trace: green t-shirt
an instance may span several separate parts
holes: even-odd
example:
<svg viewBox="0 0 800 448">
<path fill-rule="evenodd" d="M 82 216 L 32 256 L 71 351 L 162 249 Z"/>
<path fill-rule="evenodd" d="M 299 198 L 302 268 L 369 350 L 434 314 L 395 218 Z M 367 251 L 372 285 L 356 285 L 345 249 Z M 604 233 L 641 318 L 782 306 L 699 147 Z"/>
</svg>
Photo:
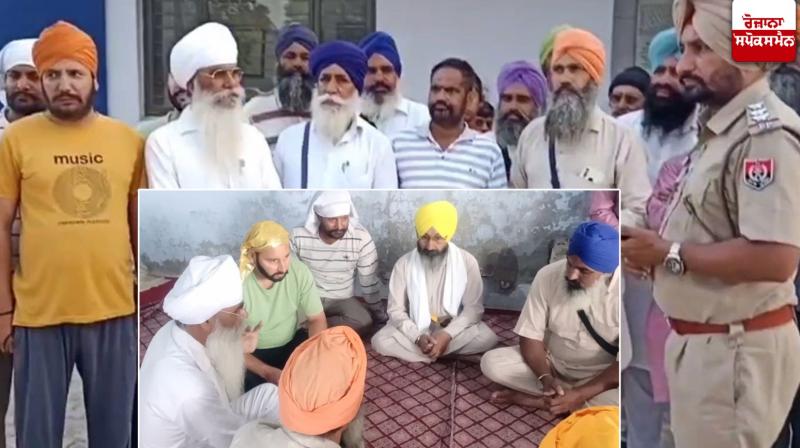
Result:
<svg viewBox="0 0 800 448">
<path fill-rule="evenodd" d="M 298 326 L 298 310 L 302 311 L 306 316 L 315 316 L 323 311 L 321 300 L 311 272 L 306 265 L 292 256 L 288 273 L 281 281 L 274 283 L 270 289 L 264 289 L 258 284 L 254 273 L 249 274 L 245 279 L 243 284 L 245 309 L 248 313 L 247 324 L 253 326 L 262 321 L 257 348 L 262 349 L 278 347 L 285 345 L 293 338 Z"/>
</svg>

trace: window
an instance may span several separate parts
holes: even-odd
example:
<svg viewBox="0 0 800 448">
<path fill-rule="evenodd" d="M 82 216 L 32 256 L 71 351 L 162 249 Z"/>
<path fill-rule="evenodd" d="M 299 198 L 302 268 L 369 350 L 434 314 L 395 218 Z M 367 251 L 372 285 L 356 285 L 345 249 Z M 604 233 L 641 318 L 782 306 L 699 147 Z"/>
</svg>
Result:
<svg viewBox="0 0 800 448">
<path fill-rule="evenodd" d="M 341 39 L 355 42 L 375 29 L 375 0 L 143 0 L 144 36 L 144 71 L 145 113 L 149 116 L 166 113 L 171 107 L 166 93 L 166 81 L 169 68 L 169 54 L 172 47 L 184 34 L 206 21 L 217 21 L 229 27 L 237 40 L 239 51 L 239 64 L 245 72 L 245 85 L 249 97 L 259 92 L 267 92 L 273 88 L 276 63 L 274 52 L 278 30 L 285 24 L 297 22 L 307 25 L 316 31 L 322 41 Z"/>
</svg>

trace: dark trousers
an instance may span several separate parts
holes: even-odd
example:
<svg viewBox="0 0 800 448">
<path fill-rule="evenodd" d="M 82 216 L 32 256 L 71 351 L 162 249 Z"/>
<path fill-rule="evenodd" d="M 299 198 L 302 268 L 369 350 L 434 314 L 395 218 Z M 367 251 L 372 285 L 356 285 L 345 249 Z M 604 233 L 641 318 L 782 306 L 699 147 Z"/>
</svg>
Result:
<svg viewBox="0 0 800 448">
<path fill-rule="evenodd" d="M 127 448 L 131 446 L 131 429 L 134 401 L 134 391 L 137 375 L 137 317 L 133 315 L 90 324 L 67 324 L 38 328 L 16 327 L 14 331 L 14 352 L 15 428 L 18 448 L 62 448 L 67 397 L 72 373 L 76 366 L 82 380 L 88 431 L 88 448 Z"/>
<path fill-rule="evenodd" d="M 297 346 L 298 346 L 304 341 L 308 339 L 308 333 L 306 329 L 301 328 L 295 334 L 292 340 L 283 346 L 266 349 L 256 349 L 253 355 L 258 359 L 268 365 L 279 369 L 283 369 L 290 356 Z M 253 373 L 248 371 L 245 378 L 245 391 L 249 391 L 255 387 L 266 382 L 262 377 Z"/>
<path fill-rule="evenodd" d="M 13 365 L 13 359 L 12 355 L 4 354 L 0 354 L 0 448 L 6 448 L 6 436 L 4 419 L 8 409 L 12 377 Z"/>
</svg>

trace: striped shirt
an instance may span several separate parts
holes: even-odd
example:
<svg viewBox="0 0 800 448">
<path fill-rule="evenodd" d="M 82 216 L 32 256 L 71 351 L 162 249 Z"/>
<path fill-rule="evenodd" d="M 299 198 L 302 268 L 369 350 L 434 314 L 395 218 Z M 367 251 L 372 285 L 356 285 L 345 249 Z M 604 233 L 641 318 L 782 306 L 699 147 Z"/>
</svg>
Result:
<svg viewBox="0 0 800 448">
<path fill-rule="evenodd" d="M 402 131 L 391 140 L 396 159 L 400 188 L 413 189 L 464 189 L 507 188 L 507 180 L 502 152 L 494 141 L 466 127 L 460 137 L 445 150 L 434 140 L 427 125 L 418 128 Z"/>
<path fill-rule="evenodd" d="M 312 272 L 321 297 L 325 299 L 348 299 L 354 297 L 354 280 L 357 273 L 362 294 L 367 298 L 375 297 L 379 293 L 380 283 L 378 276 L 378 259 L 376 247 L 369 233 L 361 227 L 351 225 L 344 237 L 329 245 L 321 240 L 317 232 L 311 233 L 303 227 L 294 228 L 291 233 L 292 249 L 296 255 Z"/>
</svg>

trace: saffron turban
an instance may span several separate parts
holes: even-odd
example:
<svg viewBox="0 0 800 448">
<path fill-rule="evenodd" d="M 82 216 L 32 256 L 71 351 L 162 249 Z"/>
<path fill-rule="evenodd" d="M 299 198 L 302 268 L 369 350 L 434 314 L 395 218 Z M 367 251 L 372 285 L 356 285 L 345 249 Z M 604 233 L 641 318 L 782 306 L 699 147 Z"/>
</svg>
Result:
<svg viewBox="0 0 800 448">
<path fill-rule="evenodd" d="M 277 42 L 275 49 L 275 55 L 279 60 L 281 56 L 293 43 L 298 43 L 310 51 L 314 50 L 318 44 L 318 37 L 312 30 L 300 24 L 295 23 L 283 27 L 279 32 Z"/>
<path fill-rule="evenodd" d="M 615 406 L 599 406 L 579 410 L 557 424 L 545 437 L 540 445 L 540 448 L 617 448 L 620 443 L 620 427 L 619 408 Z"/>
<path fill-rule="evenodd" d="M 522 60 L 508 63 L 502 67 L 497 82 L 498 95 L 502 95 L 507 88 L 512 85 L 518 83 L 524 85 L 536 104 L 540 114 L 545 111 L 548 92 L 547 81 L 543 74 L 531 64 Z"/>
<path fill-rule="evenodd" d="M 34 65 L 40 73 L 44 73 L 62 60 L 73 60 L 87 68 L 96 79 L 98 67 L 98 57 L 96 45 L 90 36 L 76 26 L 64 21 L 59 21 L 53 25 L 43 30 L 33 47 L 33 55 Z"/>
<path fill-rule="evenodd" d="M 170 54 L 170 73 L 180 88 L 186 89 L 189 82 L 200 69 L 220 65 L 236 65 L 238 60 L 238 48 L 234 37 L 228 28 L 221 24 L 213 22 L 209 22 L 199 26 L 182 37 L 173 47 Z"/>
<path fill-rule="evenodd" d="M 368 59 L 377 53 L 385 57 L 392 65 L 397 75 L 401 77 L 402 71 L 402 64 L 395 40 L 388 33 L 377 31 L 364 38 L 359 44 L 365 53 Z"/>
<path fill-rule="evenodd" d="M 587 71 L 592 79 L 598 84 L 601 82 L 605 68 L 605 60 L 606 56 L 603 44 L 596 36 L 585 30 L 574 28 L 561 31 L 557 34 L 555 40 L 551 65 L 561 57 L 565 55 L 569 55 L 578 61 L 581 66 Z"/>
<path fill-rule="evenodd" d="M 236 264 L 229 255 L 214 257 L 198 256 L 191 259 L 188 266 L 181 275 L 165 298 L 163 305 L 164 312 L 178 322 L 189 325 L 196 325 L 205 322 L 222 310 L 242 303 L 243 299 L 242 284 Z"/>
<path fill-rule="evenodd" d="M 564 30 L 571 29 L 573 26 L 566 24 L 562 24 L 551 29 L 549 33 L 541 45 L 539 55 L 539 61 L 544 71 L 544 66 L 549 66 L 551 61 L 555 39 L 558 33 Z"/>
<path fill-rule="evenodd" d="M 415 223 L 417 237 L 420 238 L 433 228 L 445 239 L 449 242 L 452 238 L 457 228 L 458 218 L 457 210 L 453 204 L 447 201 L 437 201 L 428 204 L 420 208 L 416 214 Z"/>
<path fill-rule="evenodd" d="M 289 244 L 289 235 L 285 228 L 279 224 L 273 221 L 262 221 L 252 226 L 240 248 L 240 261 L 239 268 L 242 280 L 256 268 L 252 263 L 249 255 L 251 250 L 259 251 L 271 247 L 277 247 L 284 244 Z"/>
<path fill-rule="evenodd" d="M 367 355 L 361 339 L 355 331 L 346 326 L 337 326 L 323 331 L 300 344 L 290 356 L 281 374 L 278 385 L 280 409 L 280 419 L 284 427 L 295 432 L 308 435 L 320 435 L 349 424 L 356 416 L 363 401 L 367 363 Z"/>
<path fill-rule="evenodd" d="M 679 58 L 681 54 L 679 43 L 679 38 L 676 30 L 674 27 L 662 31 L 656 34 L 652 39 L 649 46 L 648 57 L 652 71 L 663 65 L 665 60 L 671 57 Z"/>
<path fill-rule="evenodd" d="M 673 20 L 676 28 L 681 34 L 687 25 L 692 24 L 701 40 L 710 47 L 712 51 L 732 65 L 745 70 L 765 70 L 777 66 L 777 64 L 763 63 L 743 63 L 735 62 L 732 58 L 731 30 L 732 26 L 732 9 L 730 0 L 676 0 L 673 4 Z"/>
<path fill-rule="evenodd" d="M 343 41 L 332 41 L 321 45 L 314 50 L 311 54 L 310 61 L 310 69 L 314 77 L 318 82 L 321 72 L 331 65 L 338 65 L 346 72 L 350 79 L 357 89 L 360 94 L 363 89 L 364 80 L 367 70 L 367 57 L 363 50 L 354 44 Z"/>
<path fill-rule="evenodd" d="M 633 66 L 624 70 L 614 77 L 609 87 L 609 95 L 617 86 L 624 85 L 631 86 L 639 90 L 644 95 L 646 95 L 649 88 L 651 79 L 649 73 L 640 67 Z"/>
<path fill-rule="evenodd" d="M 619 234 L 616 229 L 604 223 L 593 221 L 581 223 L 574 232 L 570 240 L 568 248 L 568 255 L 577 257 L 592 270 L 603 273 L 613 273 L 619 265 Z"/>
<path fill-rule="evenodd" d="M 307 218 L 304 226 L 309 232 L 313 234 L 317 232 L 320 224 L 318 217 L 331 218 L 346 216 L 350 216 L 349 227 L 358 226 L 358 215 L 353 204 L 350 194 L 346 191 L 338 190 L 332 190 L 319 193 L 309 208 Z"/>
</svg>

